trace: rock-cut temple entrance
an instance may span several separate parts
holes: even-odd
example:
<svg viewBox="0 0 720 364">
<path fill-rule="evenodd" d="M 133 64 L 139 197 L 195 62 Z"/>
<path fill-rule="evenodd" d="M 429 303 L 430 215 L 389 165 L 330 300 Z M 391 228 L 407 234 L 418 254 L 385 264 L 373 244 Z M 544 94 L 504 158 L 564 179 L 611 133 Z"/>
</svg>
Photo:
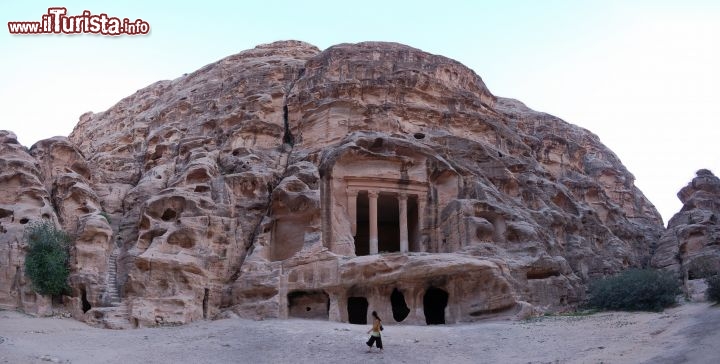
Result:
<svg viewBox="0 0 720 364">
<path fill-rule="evenodd" d="M 412 196 L 402 193 L 393 193 L 370 191 L 358 191 L 356 199 L 356 209 L 355 252 L 357 256 L 364 255 L 377 254 L 383 252 L 399 252 L 418 251 L 419 219 L 417 196 Z"/>
</svg>

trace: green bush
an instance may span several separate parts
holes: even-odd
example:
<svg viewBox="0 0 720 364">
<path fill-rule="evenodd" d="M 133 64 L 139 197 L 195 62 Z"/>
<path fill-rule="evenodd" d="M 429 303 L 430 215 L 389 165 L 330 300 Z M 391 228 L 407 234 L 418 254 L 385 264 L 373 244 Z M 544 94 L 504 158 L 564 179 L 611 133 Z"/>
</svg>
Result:
<svg viewBox="0 0 720 364">
<path fill-rule="evenodd" d="M 28 243 L 28 250 L 25 260 L 25 273 L 29 278 L 35 291 L 44 295 L 60 295 L 68 290 L 67 279 L 69 274 L 68 261 L 68 247 L 71 240 L 66 233 L 58 229 L 49 221 L 32 222 L 26 229 L 25 236 Z"/>
<path fill-rule="evenodd" d="M 646 311 L 659 311 L 675 303 L 677 295 L 681 293 L 679 283 L 671 272 L 646 269 L 631 269 L 614 276 L 591 282 L 590 287 L 588 305 L 595 308 L 611 310 Z"/>
<path fill-rule="evenodd" d="M 720 275 L 716 275 L 711 277 L 706 278 L 706 282 L 708 286 L 706 293 L 706 298 L 710 301 L 720 303 Z"/>
</svg>

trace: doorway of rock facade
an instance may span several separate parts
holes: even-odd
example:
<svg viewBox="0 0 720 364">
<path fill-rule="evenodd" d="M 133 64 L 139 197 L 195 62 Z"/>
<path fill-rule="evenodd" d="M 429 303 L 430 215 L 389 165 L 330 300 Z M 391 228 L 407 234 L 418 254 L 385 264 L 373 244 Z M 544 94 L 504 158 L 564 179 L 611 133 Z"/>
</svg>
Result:
<svg viewBox="0 0 720 364">
<path fill-rule="evenodd" d="M 348 320 L 349 324 L 367 324 L 368 300 L 364 297 L 349 297 L 347 302 Z"/>
<path fill-rule="evenodd" d="M 367 192 L 361 192 L 357 194 L 356 207 L 357 210 L 356 215 L 356 225 L 357 223 L 355 239 L 355 254 L 358 256 L 369 255 L 369 200 Z"/>
<path fill-rule="evenodd" d="M 424 313 L 427 325 L 445 324 L 445 309 L 447 306 L 449 294 L 444 290 L 439 288 L 431 287 L 426 292 L 423 298 Z"/>
<path fill-rule="evenodd" d="M 405 298 L 402 292 L 395 288 L 392 293 L 390 299 L 391 299 L 391 303 L 393 318 L 396 322 L 401 322 L 407 317 L 410 312 L 410 310 L 406 303 Z"/>
</svg>

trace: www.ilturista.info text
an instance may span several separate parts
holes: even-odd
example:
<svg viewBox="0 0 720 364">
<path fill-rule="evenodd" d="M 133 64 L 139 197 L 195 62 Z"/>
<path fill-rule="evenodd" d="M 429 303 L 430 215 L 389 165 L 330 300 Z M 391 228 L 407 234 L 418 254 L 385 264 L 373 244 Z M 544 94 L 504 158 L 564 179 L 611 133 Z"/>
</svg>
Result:
<svg viewBox="0 0 720 364">
<path fill-rule="evenodd" d="M 66 15 L 68 10 L 63 7 L 48 8 L 47 14 L 42 14 L 42 20 L 38 22 L 26 21 L 8 22 L 8 29 L 11 34 L 81 34 L 85 33 L 117 36 L 118 35 L 135 35 L 148 34 L 150 30 L 150 24 L 140 19 L 131 22 L 128 18 L 121 19 L 116 17 L 109 17 L 106 13 L 98 14 L 92 14 L 86 9 L 81 15 L 71 16 Z"/>
</svg>

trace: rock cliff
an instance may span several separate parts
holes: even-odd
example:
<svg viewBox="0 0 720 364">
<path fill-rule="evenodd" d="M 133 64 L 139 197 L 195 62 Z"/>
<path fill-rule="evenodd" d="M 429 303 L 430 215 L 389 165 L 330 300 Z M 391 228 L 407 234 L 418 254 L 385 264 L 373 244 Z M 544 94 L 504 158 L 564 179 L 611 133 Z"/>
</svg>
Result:
<svg viewBox="0 0 720 364">
<path fill-rule="evenodd" d="M 75 236 L 71 266 L 72 293 L 64 303 L 78 319 L 111 327 L 170 325 L 231 314 L 247 317 L 302 317 L 364 323 L 372 309 L 396 322 L 438 324 L 566 309 L 581 301 L 589 279 L 649 263 L 651 246 L 664 231 L 660 215 L 633 183 L 634 177 L 593 133 L 527 107 L 519 101 L 494 96 L 476 73 L 456 61 L 396 43 L 339 44 L 323 51 L 303 42 L 285 41 L 260 46 L 226 58 L 174 80 L 157 82 L 126 98 L 105 112 L 84 114 L 70 136 L 42 140 L 27 151 L 9 131 L 0 136 L 0 305 L 38 312 L 35 296 L 22 274 L 24 255 L 23 224 L 36 219 L 51 219 Z"/>
<path fill-rule="evenodd" d="M 693 283 L 688 281 L 697 280 L 704 277 L 708 272 L 720 271 L 720 224 L 717 219 L 720 214 L 720 179 L 707 169 L 702 169 L 696 172 L 696 177 L 686 186 L 679 191 L 677 195 L 683 205 L 682 209 L 670 219 L 666 230 L 659 240 L 651 262 L 653 266 L 678 272 L 686 284 L 687 294 L 693 294 L 694 286 L 703 285 L 702 280 Z"/>
</svg>

